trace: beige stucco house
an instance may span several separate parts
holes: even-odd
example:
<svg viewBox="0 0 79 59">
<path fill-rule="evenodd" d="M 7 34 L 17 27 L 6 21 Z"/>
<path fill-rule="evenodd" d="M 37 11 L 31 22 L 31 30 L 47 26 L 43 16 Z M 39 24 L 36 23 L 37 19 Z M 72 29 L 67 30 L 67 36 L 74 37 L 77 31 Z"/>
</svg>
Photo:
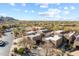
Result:
<svg viewBox="0 0 79 59">
<path fill-rule="evenodd" d="M 63 41 L 62 37 L 58 36 L 59 35 L 55 35 L 52 37 L 47 37 L 43 39 L 46 41 L 50 41 L 56 46 L 54 47 L 59 47 L 62 43 L 62 39 Z"/>
<path fill-rule="evenodd" d="M 74 43 L 73 47 L 75 48 L 79 48 L 79 34 L 74 41 Z"/>
</svg>

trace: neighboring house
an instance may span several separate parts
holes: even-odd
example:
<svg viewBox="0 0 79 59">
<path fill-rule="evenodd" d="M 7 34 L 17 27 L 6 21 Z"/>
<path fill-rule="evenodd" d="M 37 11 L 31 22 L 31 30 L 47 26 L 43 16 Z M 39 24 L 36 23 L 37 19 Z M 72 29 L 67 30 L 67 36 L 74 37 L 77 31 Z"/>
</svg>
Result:
<svg viewBox="0 0 79 59">
<path fill-rule="evenodd" d="M 55 34 L 64 34 L 66 32 L 63 30 L 58 30 L 53 33 Z"/>
<path fill-rule="evenodd" d="M 41 33 L 39 32 L 46 33 L 51 32 L 51 30 L 46 29 L 42 29 L 37 31 L 38 32 Z"/>
<path fill-rule="evenodd" d="M 59 35 L 55 35 L 52 37 L 47 37 L 43 39 L 46 41 L 50 41 L 56 46 L 54 47 L 59 47 L 62 43 L 62 37 L 58 36 Z"/>
<path fill-rule="evenodd" d="M 53 32 L 49 32 L 45 34 L 45 37 L 54 36 L 54 32 L 52 31 Z"/>
<path fill-rule="evenodd" d="M 42 30 L 37 30 L 37 32 L 41 34 L 42 33 L 43 33 L 45 37 L 50 36 L 54 33 L 50 30 L 46 29 L 40 29 Z"/>
<path fill-rule="evenodd" d="M 75 33 L 76 32 L 71 32 L 67 33 L 64 35 L 68 42 L 70 44 L 74 43 L 75 38 L 76 40 Z"/>
<path fill-rule="evenodd" d="M 73 47 L 75 48 L 79 48 L 79 35 L 78 35 L 75 40 L 74 43 Z"/>
<path fill-rule="evenodd" d="M 41 34 L 35 32 L 31 32 L 26 36 L 32 40 L 34 40 L 36 43 L 37 44 L 39 45 L 42 39 Z"/>
<path fill-rule="evenodd" d="M 30 31 L 25 33 L 27 34 L 25 35 L 34 35 L 38 32 L 34 31 Z"/>
<path fill-rule="evenodd" d="M 40 34 L 35 31 L 30 31 L 25 34 L 27 34 L 27 38 L 28 36 L 29 38 L 34 40 L 38 40 L 42 39 Z"/>
<path fill-rule="evenodd" d="M 73 24 L 61 24 L 58 26 L 72 26 L 73 27 L 77 25 Z"/>
<path fill-rule="evenodd" d="M 40 34 L 36 33 L 37 34 L 29 35 L 28 36 L 29 38 L 35 40 L 41 40 L 42 39 Z"/>
</svg>

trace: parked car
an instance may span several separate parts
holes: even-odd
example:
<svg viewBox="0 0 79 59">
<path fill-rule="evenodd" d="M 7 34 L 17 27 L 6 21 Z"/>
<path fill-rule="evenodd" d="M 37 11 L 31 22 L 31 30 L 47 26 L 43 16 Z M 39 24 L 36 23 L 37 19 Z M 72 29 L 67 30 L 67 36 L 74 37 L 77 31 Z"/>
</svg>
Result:
<svg viewBox="0 0 79 59">
<path fill-rule="evenodd" d="M 1 40 L 0 41 L 0 47 L 3 46 L 5 46 L 5 42 Z"/>
<path fill-rule="evenodd" d="M 11 29 L 6 29 L 5 32 L 11 32 Z"/>
</svg>

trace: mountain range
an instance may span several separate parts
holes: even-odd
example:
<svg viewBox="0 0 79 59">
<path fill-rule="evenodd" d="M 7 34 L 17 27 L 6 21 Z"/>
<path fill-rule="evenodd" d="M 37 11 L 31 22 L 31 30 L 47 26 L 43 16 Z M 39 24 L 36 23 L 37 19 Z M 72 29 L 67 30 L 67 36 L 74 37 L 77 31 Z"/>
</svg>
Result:
<svg viewBox="0 0 79 59">
<path fill-rule="evenodd" d="M 0 16 L 0 22 L 3 21 L 5 21 L 16 20 L 16 19 L 12 17 L 8 17 Z"/>
</svg>

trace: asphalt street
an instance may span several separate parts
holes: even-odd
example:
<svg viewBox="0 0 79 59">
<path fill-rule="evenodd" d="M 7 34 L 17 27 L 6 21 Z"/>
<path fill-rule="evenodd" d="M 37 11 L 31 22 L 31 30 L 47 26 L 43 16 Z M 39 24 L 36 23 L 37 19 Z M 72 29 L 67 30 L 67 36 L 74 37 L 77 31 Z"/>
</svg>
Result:
<svg viewBox="0 0 79 59">
<path fill-rule="evenodd" d="M 6 43 L 7 44 L 3 47 L 0 47 L 0 56 L 8 56 L 9 54 L 12 43 L 12 42 L 14 38 L 13 34 L 10 33 L 12 32 L 8 32 L 4 34 L 6 35 L 1 38 L 0 39 L 1 40 L 5 41 Z"/>
</svg>

